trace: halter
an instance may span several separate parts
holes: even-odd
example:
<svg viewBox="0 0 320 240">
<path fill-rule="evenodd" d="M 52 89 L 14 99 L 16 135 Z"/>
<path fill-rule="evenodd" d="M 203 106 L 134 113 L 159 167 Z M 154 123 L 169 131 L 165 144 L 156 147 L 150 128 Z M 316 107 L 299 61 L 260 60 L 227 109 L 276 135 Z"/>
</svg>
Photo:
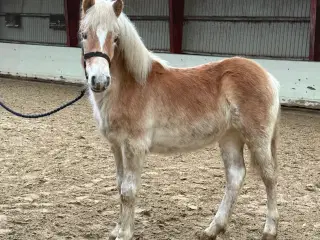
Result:
<svg viewBox="0 0 320 240">
<path fill-rule="evenodd" d="M 84 58 L 83 65 L 84 63 L 85 75 L 86 79 L 88 80 L 88 75 L 86 69 L 86 60 L 87 60 L 93 57 L 101 57 L 107 60 L 107 61 L 109 65 L 109 69 L 111 66 L 111 62 L 110 57 L 106 54 L 105 53 L 96 51 L 97 52 L 91 52 L 84 54 L 84 49 L 82 46 L 82 54 Z"/>
</svg>

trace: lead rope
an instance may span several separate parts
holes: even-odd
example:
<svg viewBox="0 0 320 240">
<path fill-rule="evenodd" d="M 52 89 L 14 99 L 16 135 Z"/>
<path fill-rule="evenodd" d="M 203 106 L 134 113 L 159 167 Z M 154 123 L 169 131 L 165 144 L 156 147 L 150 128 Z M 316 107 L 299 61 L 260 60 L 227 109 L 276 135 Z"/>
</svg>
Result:
<svg viewBox="0 0 320 240">
<path fill-rule="evenodd" d="M 60 111 L 65 108 L 73 104 L 78 101 L 85 95 L 86 89 L 85 89 L 81 91 L 80 95 L 73 100 L 51 111 L 41 114 L 25 114 L 19 113 L 13 110 L 7 106 L 0 100 L 0 106 L 2 107 L 9 112 L 19 117 L 26 118 L 40 118 L 52 115 L 53 114 Z M 101 57 L 107 60 L 109 64 L 109 68 L 111 65 L 111 61 L 108 55 L 105 54 L 101 52 L 91 52 L 84 54 L 84 50 L 82 46 L 83 64 L 84 64 L 85 76 L 88 81 L 88 75 L 86 69 L 86 60 L 91 58 L 94 57 Z"/>
<path fill-rule="evenodd" d="M 45 113 L 41 114 L 25 114 L 19 113 L 15 111 L 7 106 L 0 100 L 0 106 L 2 107 L 6 110 L 14 115 L 22 118 L 26 118 L 30 119 L 46 117 L 58 112 L 71 105 L 78 101 L 85 95 L 86 89 L 83 89 L 80 93 L 80 95 L 74 99 L 60 106 L 55 109 Z M 86 70 L 86 67 L 85 69 L 85 74 L 86 78 L 88 78 Z M 84 56 L 84 51 L 82 47 L 82 53 Z M 86 64 L 84 60 L 84 68 Z"/>
<path fill-rule="evenodd" d="M 44 117 L 49 116 L 60 111 L 65 108 L 73 104 L 78 101 L 85 95 L 86 89 L 83 89 L 80 93 L 80 95 L 73 100 L 70 101 L 51 111 L 41 114 L 25 114 L 19 113 L 13 110 L 7 106 L 1 101 L 0 102 L 0 106 L 2 107 L 9 112 L 19 117 L 32 119 L 36 118 L 40 118 Z"/>
</svg>

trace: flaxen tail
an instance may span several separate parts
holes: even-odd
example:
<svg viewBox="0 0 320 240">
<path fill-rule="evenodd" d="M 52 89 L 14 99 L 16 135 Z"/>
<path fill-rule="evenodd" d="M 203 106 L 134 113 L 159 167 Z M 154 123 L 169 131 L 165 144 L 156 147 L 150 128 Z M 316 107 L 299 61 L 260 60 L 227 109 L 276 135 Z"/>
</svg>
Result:
<svg viewBox="0 0 320 240">
<path fill-rule="evenodd" d="M 273 163 L 276 170 L 278 169 L 277 156 L 277 152 L 279 137 L 279 130 L 280 118 L 281 106 L 279 106 L 279 108 L 276 122 L 275 123 L 273 134 L 271 142 L 271 151 Z"/>
</svg>

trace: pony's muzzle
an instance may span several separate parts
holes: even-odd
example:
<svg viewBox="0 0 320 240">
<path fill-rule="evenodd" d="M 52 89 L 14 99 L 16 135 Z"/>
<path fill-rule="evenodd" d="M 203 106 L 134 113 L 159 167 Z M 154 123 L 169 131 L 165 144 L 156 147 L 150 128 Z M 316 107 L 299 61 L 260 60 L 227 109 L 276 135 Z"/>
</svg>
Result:
<svg viewBox="0 0 320 240">
<path fill-rule="evenodd" d="M 95 76 L 91 76 L 90 81 L 90 86 L 92 91 L 97 92 L 101 92 L 105 91 L 110 84 L 110 80 L 111 80 L 110 76 L 106 76 L 100 77 L 99 78 Z"/>
</svg>

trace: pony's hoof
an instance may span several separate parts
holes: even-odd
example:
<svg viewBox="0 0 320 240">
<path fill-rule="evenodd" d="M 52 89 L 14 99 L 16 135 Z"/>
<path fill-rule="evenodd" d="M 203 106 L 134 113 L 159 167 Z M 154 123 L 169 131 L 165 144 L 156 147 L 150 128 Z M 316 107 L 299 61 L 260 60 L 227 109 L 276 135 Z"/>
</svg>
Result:
<svg viewBox="0 0 320 240">
<path fill-rule="evenodd" d="M 274 235 L 268 234 L 269 233 L 264 233 L 262 237 L 262 240 L 275 240 L 278 238 Z"/>
<path fill-rule="evenodd" d="M 196 234 L 195 233 L 197 239 L 200 240 L 216 240 L 216 237 L 214 236 L 208 236 L 206 232 L 204 231 L 197 231 Z"/>
<path fill-rule="evenodd" d="M 116 236 L 110 235 L 109 238 L 109 240 L 115 240 L 116 238 Z"/>
<path fill-rule="evenodd" d="M 120 227 L 120 226 L 117 222 L 116 225 L 110 234 L 109 239 L 110 240 L 115 240 L 117 237 L 119 233 Z"/>
</svg>

